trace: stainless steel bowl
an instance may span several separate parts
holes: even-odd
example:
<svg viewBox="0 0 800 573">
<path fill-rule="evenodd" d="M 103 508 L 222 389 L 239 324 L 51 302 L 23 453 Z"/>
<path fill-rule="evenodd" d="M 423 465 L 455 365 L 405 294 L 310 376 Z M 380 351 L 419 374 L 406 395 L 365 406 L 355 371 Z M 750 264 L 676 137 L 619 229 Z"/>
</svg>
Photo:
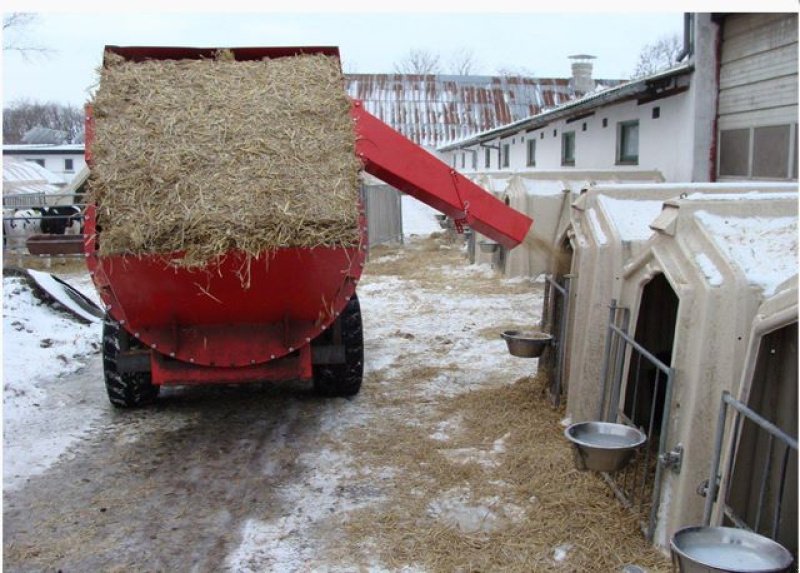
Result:
<svg viewBox="0 0 800 573">
<path fill-rule="evenodd" d="M 499 245 L 497 242 L 491 241 L 480 241 L 479 246 L 482 252 L 487 253 L 493 253 L 498 249 Z"/>
<path fill-rule="evenodd" d="M 673 564 L 677 565 L 679 571 L 685 573 L 771 573 L 789 571 L 793 560 L 789 551 L 773 540 L 747 530 L 729 527 L 712 527 L 692 526 L 681 529 L 674 534 L 670 542 Z"/>
<path fill-rule="evenodd" d="M 641 431 L 636 428 L 621 424 L 602 422 L 582 422 L 570 425 L 564 432 L 566 437 L 573 445 L 574 458 L 577 469 L 607 472 L 614 472 L 623 469 L 629 462 L 635 451 L 646 442 L 647 436 Z"/>
<path fill-rule="evenodd" d="M 502 338 L 506 341 L 510 355 L 527 358 L 536 358 L 540 357 L 545 347 L 552 343 L 552 337 L 550 334 L 538 332 L 526 332 L 514 330 L 508 330 L 501 333 Z"/>
</svg>

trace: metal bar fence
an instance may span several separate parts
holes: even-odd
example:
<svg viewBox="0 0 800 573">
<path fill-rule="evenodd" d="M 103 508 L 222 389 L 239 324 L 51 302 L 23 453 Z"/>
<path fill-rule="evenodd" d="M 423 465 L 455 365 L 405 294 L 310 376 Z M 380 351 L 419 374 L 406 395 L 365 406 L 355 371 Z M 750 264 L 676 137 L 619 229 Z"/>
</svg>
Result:
<svg viewBox="0 0 800 573">
<path fill-rule="evenodd" d="M 664 469 L 671 467 L 678 472 L 680 468 L 680 449 L 667 453 L 668 424 L 674 380 L 674 369 L 662 362 L 628 334 L 630 315 L 629 309 L 618 306 L 616 300 L 612 300 L 609 309 L 609 319 L 602 370 L 601 391 L 598 419 L 639 427 L 639 389 L 643 380 L 643 363 L 655 367 L 649 404 L 642 405 L 647 412 L 647 428 L 639 428 L 647 434 L 647 442 L 628 467 L 614 474 L 603 473 L 604 479 L 624 506 L 638 516 L 641 529 L 648 540 L 652 540 L 654 535 L 664 473 Z M 620 404 L 623 379 L 627 363 L 629 374 L 628 390 L 632 389 L 631 411 L 629 416 Z M 664 402 L 662 406 L 660 423 L 656 426 L 659 389 L 664 384 Z M 658 443 L 653 441 L 658 434 Z"/>
<path fill-rule="evenodd" d="M 562 387 L 563 380 L 566 374 L 566 352 L 570 304 L 570 289 L 571 275 L 563 275 L 563 286 L 551 275 L 547 275 L 546 280 L 550 288 L 546 292 L 547 301 L 552 303 L 552 311 L 550 315 L 553 330 L 559 330 L 554 342 L 556 349 L 554 373 L 550 388 L 550 398 L 554 406 L 558 407 L 561 401 Z M 554 294 L 561 297 L 561 313 L 557 324 L 555 323 L 556 317 L 556 303 Z"/>
<path fill-rule="evenodd" d="M 768 534 L 772 539 L 776 539 L 780 524 L 782 502 L 786 491 L 787 469 L 792 450 L 797 456 L 798 448 L 798 441 L 787 433 L 740 401 L 735 399 L 728 391 L 723 391 L 715 436 L 714 449 L 706 493 L 703 522 L 708 527 L 711 523 L 711 517 L 714 503 L 722 503 L 721 512 L 737 527 L 759 532 L 766 502 L 766 490 L 771 468 L 776 458 L 774 444 L 776 439 L 784 446 L 779 471 L 779 485 L 775 492 L 773 516 Z M 756 509 L 755 523 L 748 523 L 729 503 L 727 486 L 723 488 L 723 480 L 729 483 L 733 475 L 734 464 L 745 419 L 754 424 L 759 430 L 767 433 L 768 447 L 764 462 Z M 727 451 L 728 461 L 726 473 L 722 475 L 720 468 L 726 426 L 728 419 L 729 408 L 733 410 L 733 419 L 731 423 L 730 445 Z M 724 499 L 717 499 L 720 491 L 724 491 Z"/>
</svg>

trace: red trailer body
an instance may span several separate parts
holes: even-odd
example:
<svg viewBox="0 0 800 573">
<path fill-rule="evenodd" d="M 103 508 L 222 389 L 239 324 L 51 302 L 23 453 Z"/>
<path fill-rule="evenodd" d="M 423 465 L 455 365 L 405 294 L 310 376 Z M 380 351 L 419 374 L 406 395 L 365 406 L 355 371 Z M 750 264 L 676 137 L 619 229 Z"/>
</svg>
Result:
<svg viewBox="0 0 800 573">
<path fill-rule="evenodd" d="M 358 391 L 362 365 L 354 346 L 360 343 L 360 319 L 355 291 L 366 258 L 366 227 L 363 212 L 360 219 L 361 245 L 350 248 L 288 248 L 267 252 L 246 265 L 243 254 L 232 252 L 202 269 L 177 268 L 171 263 L 180 253 L 146 256 L 99 256 L 97 248 L 103 232 L 96 227 L 95 206 L 90 206 L 86 214 L 85 245 L 88 266 L 108 314 L 104 356 L 110 397 L 116 406 L 136 406 L 154 397 L 160 384 L 235 383 L 247 381 L 329 377 L 328 394 L 352 394 Z M 533 221 L 509 207 L 371 115 L 356 100 L 351 111 L 357 132 L 357 151 L 366 171 L 512 249 L 524 239 Z M 212 58 L 217 48 L 127 47 L 110 46 L 105 49 L 130 60 Z M 236 60 L 284 57 L 310 53 L 338 56 L 338 48 L 325 47 L 276 48 L 231 48 Z M 341 388 L 334 379 L 343 372 L 336 367 L 349 361 L 358 381 Z M 90 107 L 87 111 L 86 162 L 92 164 L 93 121 Z M 109 383 L 153 392 L 126 392 L 127 399 L 115 399 Z M 247 267 L 249 288 L 244 288 L 241 274 Z"/>
</svg>

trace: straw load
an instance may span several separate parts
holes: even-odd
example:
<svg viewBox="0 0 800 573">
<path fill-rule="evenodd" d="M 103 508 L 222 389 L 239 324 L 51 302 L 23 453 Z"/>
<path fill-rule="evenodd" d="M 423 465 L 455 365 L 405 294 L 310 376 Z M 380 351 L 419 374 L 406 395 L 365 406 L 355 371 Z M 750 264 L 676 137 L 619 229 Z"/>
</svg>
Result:
<svg viewBox="0 0 800 573">
<path fill-rule="evenodd" d="M 358 175 L 361 165 L 355 154 L 355 133 L 338 59 L 320 55 L 304 55 L 257 61 L 234 61 L 230 51 L 220 51 L 215 59 L 126 61 L 108 52 L 94 103 L 95 133 L 90 189 L 97 204 L 101 255 L 121 254 L 186 253 L 175 263 L 186 266 L 200 266 L 230 251 L 241 251 L 249 258 L 283 247 L 352 246 L 359 244 Z"/>
</svg>

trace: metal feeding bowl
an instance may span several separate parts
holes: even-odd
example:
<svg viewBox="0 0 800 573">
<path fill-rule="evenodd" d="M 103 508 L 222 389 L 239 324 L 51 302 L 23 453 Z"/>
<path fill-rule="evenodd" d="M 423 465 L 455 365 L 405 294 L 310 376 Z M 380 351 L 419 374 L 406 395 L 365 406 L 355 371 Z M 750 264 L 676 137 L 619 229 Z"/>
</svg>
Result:
<svg viewBox="0 0 800 573">
<path fill-rule="evenodd" d="M 536 332 L 526 332 L 514 330 L 508 330 L 501 333 L 502 338 L 506 341 L 508 348 L 510 354 L 517 357 L 532 358 L 536 358 L 540 357 L 545 347 L 552 343 L 552 335 L 546 333 Z"/>
<path fill-rule="evenodd" d="M 497 242 L 484 240 L 479 242 L 480 250 L 484 253 L 494 253 L 498 249 L 499 245 Z"/>
<path fill-rule="evenodd" d="M 674 534 L 670 543 L 673 562 L 681 573 L 773 573 L 789 571 L 793 561 L 791 553 L 781 545 L 771 539 L 747 530 L 729 527 L 712 527 L 692 526 L 681 529 Z"/>
<path fill-rule="evenodd" d="M 621 424 L 602 422 L 582 422 L 570 425 L 564 432 L 566 437 L 573 445 L 574 458 L 576 466 L 579 470 L 588 470 L 604 472 L 614 472 L 623 469 L 629 462 L 635 451 L 646 442 L 647 436 L 641 431 L 636 428 Z"/>
</svg>

